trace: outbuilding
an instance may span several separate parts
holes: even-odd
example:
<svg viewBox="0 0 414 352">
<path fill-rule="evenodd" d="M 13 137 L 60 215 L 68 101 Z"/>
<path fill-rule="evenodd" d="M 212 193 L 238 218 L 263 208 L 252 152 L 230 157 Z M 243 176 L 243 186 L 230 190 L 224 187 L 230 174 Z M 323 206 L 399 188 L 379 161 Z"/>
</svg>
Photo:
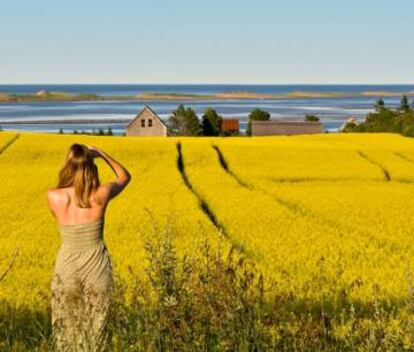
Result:
<svg viewBox="0 0 414 352">
<path fill-rule="evenodd" d="M 239 133 L 239 128 L 240 130 L 239 123 L 239 119 L 233 118 L 223 118 L 221 124 L 221 132 L 225 134 L 227 133 L 230 134 Z"/>
<path fill-rule="evenodd" d="M 167 126 L 159 116 L 147 105 L 135 116 L 135 118 L 126 126 L 126 136 L 167 136 L 168 134 Z"/>
<path fill-rule="evenodd" d="M 324 132 L 323 126 L 321 122 L 313 121 L 282 121 L 272 120 L 270 121 L 252 121 L 252 135 L 255 136 L 285 135 L 315 134 Z"/>
</svg>

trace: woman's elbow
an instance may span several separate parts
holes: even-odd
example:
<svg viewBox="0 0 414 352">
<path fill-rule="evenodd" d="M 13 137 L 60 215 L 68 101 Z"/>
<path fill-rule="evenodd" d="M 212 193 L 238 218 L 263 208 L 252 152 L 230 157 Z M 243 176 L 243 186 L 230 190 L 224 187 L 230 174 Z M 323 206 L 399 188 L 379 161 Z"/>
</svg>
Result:
<svg viewBox="0 0 414 352">
<path fill-rule="evenodd" d="M 121 181 L 124 185 L 125 186 L 129 184 L 132 178 L 132 177 L 128 172 L 123 178 Z"/>
<path fill-rule="evenodd" d="M 129 182 L 132 178 L 132 176 L 130 172 L 126 171 L 126 176 Z"/>
</svg>

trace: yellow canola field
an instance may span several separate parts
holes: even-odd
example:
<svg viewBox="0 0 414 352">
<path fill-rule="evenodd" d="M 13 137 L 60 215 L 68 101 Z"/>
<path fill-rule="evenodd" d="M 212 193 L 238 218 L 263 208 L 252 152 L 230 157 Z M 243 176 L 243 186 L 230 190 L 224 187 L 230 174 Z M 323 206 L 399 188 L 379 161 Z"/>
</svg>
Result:
<svg viewBox="0 0 414 352">
<path fill-rule="evenodd" d="M 279 182 L 289 182 L 320 181 L 385 180 L 383 168 L 390 173 L 391 179 L 402 182 L 414 180 L 413 165 L 410 159 L 414 160 L 414 143 L 411 139 L 392 134 L 324 134 L 322 135 L 266 137 L 255 137 L 248 140 L 240 139 L 234 141 L 225 139 L 218 141 L 220 147 L 233 164 L 237 162 L 246 176 Z"/>
<path fill-rule="evenodd" d="M 16 137 L 17 138 L 18 138 L 18 134 L 16 133 L 7 132 L 4 132 L 0 133 L 0 156 L 6 150 Z"/>
<path fill-rule="evenodd" d="M 400 302 L 406 298 L 413 284 L 414 266 L 414 218 L 411 211 L 414 205 L 414 164 L 410 161 L 414 154 L 414 140 L 396 135 L 387 134 L 373 135 L 351 135 L 284 137 L 277 143 L 272 144 L 270 139 L 263 138 L 254 145 L 241 142 L 232 144 L 227 141 L 222 141 L 218 144 L 230 170 L 241 180 L 246 182 L 257 192 L 278 198 L 299 215 L 306 217 L 312 217 L 318 222 L 322 222 L 339 231 L 340 241 L 331 246 L 332 251 L 340 252 L 340 259 L 337 264 L 341 268 L 341 276 L 349 274 L 344 289 L 355 298 L 365 301 L 372 299 L 374 293 L 387 300 Z M 258 164 L 258 155 L 266 157 L 266 167 L 259 173 L 255 167 L 248 166 Z M 348 247 L 346 240 L 356 244 L 354 248 L 349 254 L 345 254 Z M 297 165 L 295 169 L 290 165 Z M 285 138 L 285 143 L 280 143 Z"/>
<path fill-rule="evenodd" d="M 305 300 L 334 302 L 345 295 L 348 299 L 364 303 L 371 301 L 374 294 L 394 302 L 400 302 L 406 297 L 410 284 L 410 273 L 413 267 L 414 223 L 411 214 L 414 204 L 414 162 L 414 140 L 390 134 L 332 134 L 308 136 L 248 138 L 150 138 L 55 135 L 22 133 L 0 156 L 0 219 L 0 272 L 6 266 L 16 248 L 20 248 L 15 264 L 4 281 L 0 282 L 0 299 L 13 304 L 46 305 L 49 301 L 49 283 L 60 241 L 57 225 L 46 207 L 45 191 L 56 184 L 58 172 L 68 148 L 74 141 L 98 146 L 121 161 L 132 172 L 133 180 L 126 190 L 109 205 L 106 218 L 105 237 L 117 274 L 129 279 L 129 266 L 141 276 L 146 260 L 143 245 L 144 237 L 151 234 L 151 221 L 146 208 L 161 225 L 173 218 L 179 234 L 177 245 L 181 254 L 194 252 L 194 243 L 207 236 L 215 244 L 233 245 L 253 260 L 268 278 L 275 279 L 280 293 L 292 293 Z M 114 176 L 102 160 L 98 160 L 102 181 L 108 181 Z M 0 148 L 16 133 L 0 132 Z M 177 164 L 177 142 L 181 142 L 182 175 Z M 183 178 L 189 180 L 186 187 Z"/>
<path fill-rule="evenodd" d="M 159 227 L 163 227 L 167 222 L 171 222 L 180 235 L 176 244 L 181 253 L 189 251 L 207 236 L 213 244 L 221 242 L 220 236 L 199 208 L 197 199 L 186 188 L 176 167 L 176 150 L 175 141 L 171 139 L 133 139 L 118 137 L 101 138 L 92 136 L 58 136 L 54 135 L 22 133 L 0 158 L 0 178 L 2 182 L 0 193 L 0 272 L 5 268 L 15 250 L 19 250 L 14 266 L 0 286 L 0 299 L 11 303 L 26 304 L 42 307 L 49 302 L 50 294 L 49 286 L 55 260 L 60 242 L 58 227 L 56 222 L 46 206 L 46 188 L 56 186 L 58 172 L 63 163 L 68 147 L 75 142 L 98 146 L 120 161 L 132 173 L 133 178 L 127 189 L 110 203 L 107 210 L 105 229 L 105 240 L 113 261 L 115 271 L 125 278 L 129 277 L 129 267 L 139 275 L 143 275 L 146 256 L 143 248 L 145 236 L 152 236 L 152 216 Z M 103 160 L 97 160 L 102 182 L 109 181 L 115 176 Z"/>
</svg>

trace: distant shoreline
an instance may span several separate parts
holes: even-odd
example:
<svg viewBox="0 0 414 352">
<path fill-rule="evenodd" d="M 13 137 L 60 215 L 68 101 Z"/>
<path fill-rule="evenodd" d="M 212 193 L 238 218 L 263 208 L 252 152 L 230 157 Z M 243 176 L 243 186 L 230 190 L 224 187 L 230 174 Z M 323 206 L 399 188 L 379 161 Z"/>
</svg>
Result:
<svg viewBox="0 0 414 352">
<path fill-rule="evenodd" d="M 336 92 L 311 92 L 299 91 L 287 93 L 264 93 L 242 92 L 235 92 L 208 94 L 178 93 L 145 93 L 134 95 L 112 95 L 82 94 L 58 92 L 38 91 L 38 92 L 27 94 L 0 93 L 0 103 L 41 102 L 63 102 L 86 101 L 167 101 L 186 100 L 190 101 L 199 100 L 266 100 L 289 99 L 347 98 L 360 97 L 385 98 L 388 97 L 400 97 L 405 94 L 410 97 L 414 97 L 414 91 L 401 92 L 381 91 L 369 91 L 352 93 Z"/>
<path fill-rule="evenodd" d="M 24 125 L 51 124 L 91 124 L 114 123 L 127 123 L 131 122 L 131 118 L 127 119 L 88 119 L 90 120 L 84 119 L 65 119 L 67 120 L 61 119 L 29 120 L 20 120 L 6 121 L 0 120 L 0 125 Z"/>
</svg>

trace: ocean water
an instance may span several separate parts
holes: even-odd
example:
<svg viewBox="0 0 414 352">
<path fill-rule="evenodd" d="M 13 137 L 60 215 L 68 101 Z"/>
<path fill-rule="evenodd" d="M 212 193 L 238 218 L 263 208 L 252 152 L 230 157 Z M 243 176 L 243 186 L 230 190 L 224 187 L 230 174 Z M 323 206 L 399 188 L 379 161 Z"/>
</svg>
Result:
<svg viewBox="0 0 414 352">
<path fill-rule="evenodd" d="M 313 98 L 238 100 L 239 99 L 206 101 L 200 100 L 138 101 L 119 101 L 115 100 L 107 101 L 81 102 L 46 102 L 0 103 L 0 125 L 3 130 L 16 130 L 50 132 L 55 133 L 61 128 L 66 132 L 71 132 L 75 129 L 87 131 L 102 128 L 106 129 L 110 126 L 115 134 L 122 134 L 129 121 L 147 104 L 163 119 L 167 119 L 172 110 L 182 103 L 193 108 L 200 117 L 206 107 L 212 107 L 225 117 L 235 117 L 241 120 L 241 130 L 245 129 L 249 112 L 255 108 L 261 108 L 271 112 L 271 119 L 285 119 L 302 120 L 306 114 L 314 114 L 319 116 L 327 131 L 337 131 L 345 119 L 351 116 L 362 120 L 367 113 L 372 112 L 376 97 L 344 97 L 342 98 Z M 108 96 L 140 94 L 146 92 L 169 93 L 211 94 L 229 92 L 275 93 L 310 92 L 330 92 L 359 93 L 367 91 L 404 92 L 414 92 L 414 85 L 0 85 L 0 92 L 13 93 L 32 93 L 42 90 L 75 93 L 90 93 Z M 387 97 L 383 99 L 388 106 L 395 107 L 399 105 L 400 97 Z"/>
</svg>

